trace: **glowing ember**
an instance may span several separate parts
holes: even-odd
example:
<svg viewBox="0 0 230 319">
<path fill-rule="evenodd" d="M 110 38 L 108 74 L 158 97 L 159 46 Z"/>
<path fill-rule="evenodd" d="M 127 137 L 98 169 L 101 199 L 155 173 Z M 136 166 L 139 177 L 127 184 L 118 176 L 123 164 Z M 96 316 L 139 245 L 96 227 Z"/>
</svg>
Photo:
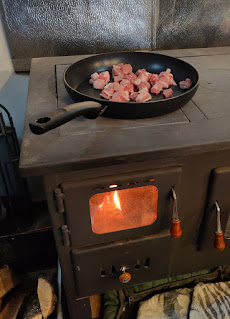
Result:
<svg viewBox="0 0 230 319">
<path fill-rule="evenodd" d="M 121 210 L 121 207 L 119 197 L 117 191 L 115 191 L 114 194 L 113 198 L 114 202 L 119 210 Z"/>
</svg>

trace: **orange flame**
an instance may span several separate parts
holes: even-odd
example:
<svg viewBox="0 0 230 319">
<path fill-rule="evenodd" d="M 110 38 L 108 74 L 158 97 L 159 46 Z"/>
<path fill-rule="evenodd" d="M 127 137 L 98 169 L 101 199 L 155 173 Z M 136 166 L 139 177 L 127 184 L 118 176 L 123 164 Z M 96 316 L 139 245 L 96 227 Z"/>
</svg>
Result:
<svg viewBox="0 0 230 319">
<path fill-rule="evenodd" d="M 121 211 L 121 206 L 119 198 L 117 191 L 115 191 L 113 197 L 114 202 L 117 208 Z"/>
</svg>

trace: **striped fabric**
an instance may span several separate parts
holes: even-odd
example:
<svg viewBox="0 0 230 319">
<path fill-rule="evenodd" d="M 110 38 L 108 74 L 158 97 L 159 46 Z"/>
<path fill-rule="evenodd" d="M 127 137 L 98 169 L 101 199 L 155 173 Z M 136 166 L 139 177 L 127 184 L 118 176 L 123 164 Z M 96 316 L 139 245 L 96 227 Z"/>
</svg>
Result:
<svg viewBox="0 0 230 319">
<path fill-rule="evenodd" d="M 230 282 L 220 282 L 218 283 L 210 283 L 206 284 L 200 283 L 193 288 L 189 289 L 187 288 L 179 289 L 155 295 L 150 299 L 141 303 L 139 309 L 137 319 L 210 319 L 226 319 L 230 318 Z"/>
<path fill-rule="evenodd" d="M 218 282 L 220 283 L 204 284 L 198 284 L 194 289 L 193 295 L 192 302 L 189 315 L 189 319 L 207 318 L 208 319 L 225 319 L 230 318 L 230 282 Z"/>
</svg>

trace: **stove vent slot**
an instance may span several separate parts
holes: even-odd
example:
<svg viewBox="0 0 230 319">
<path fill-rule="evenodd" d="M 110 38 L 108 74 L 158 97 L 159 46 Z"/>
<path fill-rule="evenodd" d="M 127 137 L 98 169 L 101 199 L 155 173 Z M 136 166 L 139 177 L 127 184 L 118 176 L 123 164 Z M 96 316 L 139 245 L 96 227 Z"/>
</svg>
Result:
<svg viewBox="0 0 230 319">
<path fill-rule="evenodd" d="M 134 270 L 139 270 L 140 268 L 140 260 L 138 259 L 136 264 L 134 268 L 136 269 Z"/>
<path fill-rule="evenodd" d="M 65 197 L 60 188 L 56 188 L 54 192 L 55 201 L 56 207 L 58 213 L 64 213 L 64 197 Z"/>
<path fill-rule="evenodd" d="M 104 268 L 100 268 L 100 275 L 101 277 L 105 277 L 106 275 L 106 273 Z"/>
<path fill-rule="evenodd" d="M 144 267 L 147 268 L 150 266 L 150 258 L 148 258 L 150 257 L 146 258 L 145 265 Z"/>
<path fill-rule="evenodd" d="M 112 271 L 111 269 L 112 275 L 114 275 L 116 274 L 116 269 L 114 265 L 112 265 Z"/>
</svg>

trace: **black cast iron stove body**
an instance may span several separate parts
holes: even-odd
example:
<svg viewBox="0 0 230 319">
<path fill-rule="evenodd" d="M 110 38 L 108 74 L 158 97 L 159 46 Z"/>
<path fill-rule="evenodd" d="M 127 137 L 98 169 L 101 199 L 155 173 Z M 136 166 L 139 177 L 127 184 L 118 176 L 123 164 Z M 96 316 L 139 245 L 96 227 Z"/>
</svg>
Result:
<svg viewBox="0 0 230 319">
<path fill-rule="evenodd" d="M 125 285 L 118 279 L 124 270 L 131 274 L 131 279 L 126 285 L 130 285 L 230 263 L 230 247 L 226 238 L 226 248 L 220 252 L 214 246 L 214 233 L 216 229 L 216 216 L 215 201 L 218 201 L 221 211 L 222 228 L 225 232 L 230 206 L 230 97 L 229 83 L 230 79 L 230 47 L 224 48 L 200 49 L 165 51 L 161 53 L 181 58 L 195 67 L 200 75 L 200 86 L 192 101 L 180 110 L 162 117 L 142 120 L 117 120 L 100 117 L 95 120 L 79 118 L 43 135 L 37 136 L 30 132 L 28 122 L 40 117 L 44 114 L 72 102 L 65 90 L 62 79 L 63 71 L 72 63 L 85 56 L 77 56 L 34 59 L 32 63 L 24 134 L 20 162 L 21 173 L 25 176 L 39 175 L 43 176 L 52 223 L 62 271 L 63 281 L 71 318 L 76 318 L 79 310 L 76 304 L 79 298 L 121 287 Z M 96 204 L 97 208 L 103 203 L 98 198 L 117 196 L 121 199 L 124 190 L 135 195 L 135 190 L 142 187 L 157 189 L 157 208 L 155 207 L 156 220 L 150 224 L 141 221 L 140 227 L 132 226 L 116 231 L 105 230 L 102 234 L 94 230 L 92 213 Z M 174 202 L 172 196 L 172 188 L 176 191 L 179 216 L 181 220 L 182 236 L 176 239 L 170 236 L 170 227 Z M 138 206 L 130 200 L 133 211 Z M 115 227 L 112 218 L 109 227 Z"/>
</svg>

